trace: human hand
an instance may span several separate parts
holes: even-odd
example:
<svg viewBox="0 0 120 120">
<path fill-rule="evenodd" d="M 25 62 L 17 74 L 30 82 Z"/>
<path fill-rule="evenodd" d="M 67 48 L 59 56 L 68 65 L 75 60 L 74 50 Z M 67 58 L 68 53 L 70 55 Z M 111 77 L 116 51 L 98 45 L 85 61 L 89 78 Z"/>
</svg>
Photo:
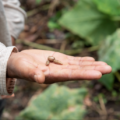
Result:
<svg viewBox="0 0 120 120">
<path fill-rule="evenodd" d="M 9 96 L 7 95 L 2 95 L 1 98 L 3 99 L 7 99 L 12 98 L 16 95 L 13 94 Z"/>
<path fill-rule="evenodd" d="M 96 80 L 101 78 L 103 74 L 107 74 L 111 72 L 112 70 L 110 66 L 103 62 L 95 61 L 94 58 L 90 57 L 74 57 L 65 55 L 61 53 L 50 51 L 41 50 L 37 50 L 31 49 L 33 50 L 25 50 L 21 52 L 17 53 L 12 53 L 12 54 L 9 59 L 7 67 L 7 76 L 10 78 L 20 78 L 39 83 L 48 83 L 61 82 L 75 80 Z M 49 66 L 46 66 L 46 62 L 49 56 L 54 56 L 55 58 L 63 63 L 63 65 L 60 65 L 52 63 L 51 62 Z"/>
</svg>

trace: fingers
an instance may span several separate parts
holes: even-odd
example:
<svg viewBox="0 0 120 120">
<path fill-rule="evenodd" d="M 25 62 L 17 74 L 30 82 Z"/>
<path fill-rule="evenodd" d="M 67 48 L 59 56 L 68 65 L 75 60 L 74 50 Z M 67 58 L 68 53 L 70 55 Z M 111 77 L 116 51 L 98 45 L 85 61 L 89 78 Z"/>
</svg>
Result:
<svg viewBox="0 0 120 120">
<path fill-rule="evenodd" d="M 71 80 L 75 79 L 78 80 L 97 80 L 101 78 L 102 76 L 101 72 L 94 70 L 71 70 L 70 79 Z"/>
<path fill-rule="evenodd" d="M 94 58 L 90 57 L 81 57 L 83 58 L 79 57 L 74 57 L 68 56 L 68 62 L 70 66 L 68 67 L 71 69 L 75 69 L 73 70 L 78 69 L 92 70 L 96 70 L 99 71 L 103 74 L 107 74 L 111 72 L 112 70 L 113 69 L 104 62 L 99 61 L 95 61 Z"/>
<path fill-rule="evenodd" d="M 95 59 L 91 57 L 77 57 L 67 56 L 68 58 L 68 64 L 71 65 L 77 65 L 82 66 L 95 65 L 100 65 L 98 66 L 103 65 L 107 65 L 107 63 L 100 61 L 95 61 Z"/>
<path fill-rule="evenodd" d="M 111 72 L 112 70 L 112 68 L 108 65 L 104 65 L 106 66 L 87 66 L 81 67 L 81 69 L 88 70 L 94 70 L 99 71 L 103 74 L 107 74 Z"/>
<path fill-rule="evenodd" d="M 5 95 L 1 96 L 2 98 L 3 99 L 7 99 L 12 98 L 16 95 L 12 94 L 11 96 L 7 96 Z"/>
<path fill-rule="evenodd" d="M 65 65 L 61 66 L 52 64 L 49 66 L 50 68 L 49 80 L 52 79 L 52 82 L 61 82 L 71 80 L 96 80 L 101 78 L 102 74 L 106 74 L 111 72 L 112 70 L 110 66 L 102 62 L 96 63 L 96 62 L 92 64 L 94 65 L 81 65 L 83 66 L 75 65 Z M 101 65 L 98 64 L 103 64 Z"/>
<path fill-rule="evenodd" d="M 90 57 L 73 57 L 69 56 L 67 57 L 68 59 L 68 64 L 73 65 L 80 65 L 81 64 L 85 61 L 90 62 L 90 63 L 95 61 L 94 58 Z"/>
<path fill-rule="evenodd" d="M 98 61 L 91 62 L 87 61 L 83 61 L 81 65 L 86 66 L 90 66 L 88 65 L 95 66 L 103 66 L 108 65 L 104 62 Z"/>
<path fill-rule="evenodd" d="M 81 65 L 79 66 L 84 65 L 93 65 L 91 64 L 96 65 L 104 65 L 107 63 L 101 62 L 96 62 L 94 58 L 90 57 L 74 57 L 68 56 L 68 64 L 71 65 Z"/>
<path fill-rule="evenodd" d="M 85 66 L 94 66 L 95 65 L 97 66 L 101 66 L 108 65 L 104 62 L 98 61 L 85 61 L 79 62 L 81 61 L 77 61 L 75 62 L 69 62 L 70 65 L 74 65 Z"/>
<path fill-rule="evenodd" d="M 80 69 L 82 70 L 78 69 L 74 70 L 70 69 L 62 69 L 62 70 L 57 72 L 51 73 L 52 79 L 53 77 L 52 82 L 61 82 L 75 80 L 96 80 L 101 78 L 102 76 L 101 72 L 94 70 L 87 70 L 83 69 L 85 70 Z"/>
<path fill-rule="evenodd" d="M 34 79 L 37 83 L 41 84 L 44 83 L 45 79 L 45 75 L 44 74 L 41 70 L 37 70 L 36 74 L 34 75 Z"/>
<path fill-rule="evenodd" d="M 79 60 L 77 61 L 81 60 L 90 61 L 94 61 L 96 60 L 92 57 L 79 57 L 67 56 L 67 57 L 70 61 L 75 60 Z"/>
<path fill-rule="evenodd" d="M 62 69 L 65 69 L 78 70 L 76 69 L 81 70 L 95 70 L 101 72 L 103 74 L 107 74 L 111 72 L 112 70 L 112 68 L 108 65 L 102 65 L 97 64 L 93 65 L 85 65 L 81 66 L 73 65 L 67 65 L 62 67 Z"/>
</svg>

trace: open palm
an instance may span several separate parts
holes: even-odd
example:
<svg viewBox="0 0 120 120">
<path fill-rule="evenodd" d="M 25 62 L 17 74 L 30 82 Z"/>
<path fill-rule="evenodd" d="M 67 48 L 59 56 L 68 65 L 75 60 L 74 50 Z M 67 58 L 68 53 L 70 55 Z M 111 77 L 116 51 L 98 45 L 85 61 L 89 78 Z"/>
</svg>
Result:
<svg viewBox="0 0 120 120">
<path fill-rule="evenodd" d="M 103 74 L 107 74 L 111 72 L 111 67 L 107 65 L 107 64 L 103 62 L 99 62 L 95 61 L 92 57 L 76 57 L 68 56 L 64 54 L 56 52 L 50 51 L 38 50 L 34 50 L 34 49 L 32 50 L 27 50 L 17 53 L 13 53 L 10 58 L 8 62 L 8 75 L 9 77 L 13 77 L 25 79 L 31 81 L 35 81 L 39 83 L 48 83 L 61 82 L 73 80 L 87 80 L 100 79 Z M 63 63 L 63 65 L 59 65 L 51 62 L 49 66 L 46 66 L 46 62 L 49 56 L 54 56 L 55 58 Z"/>
</svg>

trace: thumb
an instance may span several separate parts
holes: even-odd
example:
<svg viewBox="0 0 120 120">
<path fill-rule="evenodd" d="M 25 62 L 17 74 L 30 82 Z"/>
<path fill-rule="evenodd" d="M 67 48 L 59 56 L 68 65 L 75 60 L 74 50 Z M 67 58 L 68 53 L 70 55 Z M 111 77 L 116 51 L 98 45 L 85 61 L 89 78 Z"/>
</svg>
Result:
<svg viewBox="0 0 120 120">
<path fill-rule="evenodd" d="M 1 96 L 3 100 L 4 99 L 12 98 L 16 95 L 13 94 L 12 95 L 8 96 L 10 95 L 6 96 L 8 95 L 3 95 Z"/>
<path fill-rule="evenodd" d="M 44 74 L 40 69 L 39 73 L 38 73 L 34 75 L 34 79 L 37 83 L 41 84 L 45 82 L 45 75 Z"/>
</svg>

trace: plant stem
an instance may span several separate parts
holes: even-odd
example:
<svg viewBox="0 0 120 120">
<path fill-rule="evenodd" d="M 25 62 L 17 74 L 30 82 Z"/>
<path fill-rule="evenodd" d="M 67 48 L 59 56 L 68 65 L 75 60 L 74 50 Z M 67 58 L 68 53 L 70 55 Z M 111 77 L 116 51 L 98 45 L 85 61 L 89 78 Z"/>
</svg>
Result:
<svg viewBox="0 0 120 120">
<path fill-rule="evenodd" d="M 99 46 L 93 46 L 87 49 L 89 50 L 87 51 L 91 52 L 95 51 L 99 49 Z"/>
<path fill-rule="evenodd" d="M 112 20 L 115 21 L 120 21 L 120 16 L 115 16 L 117 17 L 113 17 Z"/>
<path fill-rule="evenodd" d="M 54 49 L 54 48 L 43 45 L 32 42 L 25 40 L 21 40 L 19 39 L 15 42 L 18 44 L 22 43 L 23 44 L 34 48 L 38 49 L 49 50 L 58 51 L 60 50 Z"/>
<path fill-rule="evenodd" d="M 120 75 L 118 71 L 117 71 L 114 73 L 119 82 L 120 82 Z"/>
<path fill-rule="evenodd" d="M 37 13 L 41 10 L 47 10 L 49 7 L 49 5 L 45 5 L 42 7 L 40 7 L 32 10 L 28 12 L 27 13 L 27 17 L 30 17 Z"/>
<path fill-rule="evenodd" d="M 19 39 L 15 42 L 18 44 L 23 44 L 36 49 L 47 50 L 49 50 L 63 53 L 68 55 L 72 55 L 79 54 L 81 53 L 83 49 L 67 50 L 61 50 L 50 47 L 43 45 L 28 41 Z M 98 50 L 100 48 L 98 46 L 94 46 L 89 48 L 88 49 L 89 53 L 90 52 Z"/>
<path fill-rule="evenodd" d="M 54 49 L 54 48 L 43 45 L 42 45 L 32 42 L 24 40 L 22 40 L 18 39 L 16 42 L 17 44 L 21 44 L 20 43 L 31 47 L 36 49 L 49 50 L 59 52 L 64 53 L 68 55 L 70 55 L 79 54 L 82 50 L 83 49 L 71 50 L 66 50 L 62 51 L 58 49 Z"/>
</svg>

